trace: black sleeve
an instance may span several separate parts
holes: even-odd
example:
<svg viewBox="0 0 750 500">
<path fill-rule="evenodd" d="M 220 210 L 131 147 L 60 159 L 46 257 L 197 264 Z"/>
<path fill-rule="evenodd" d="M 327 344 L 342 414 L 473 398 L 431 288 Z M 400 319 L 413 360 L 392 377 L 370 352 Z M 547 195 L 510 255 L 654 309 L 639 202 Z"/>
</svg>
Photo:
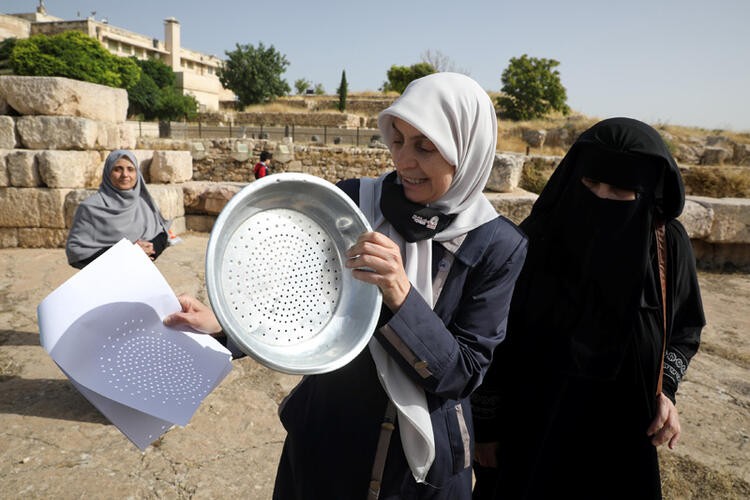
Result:
<svg viewBox="0 0 750 500">
<path fill-rule="evenodd" d="M 663 393 L 674 402 L 679 382 L 684 375 L 691 359 L 696 353 L 700 343 L 700 336 L 705 320 L 695 265 L 695 261 L 690 240 L 683 227 L 678 221 L 674 220 L 667 223 L 666 230 L 668 257 L 667 268 L 668 304 L 669 333 L 664 360 Z"/>
<path fill-rule="evenodd" d="M 157 235 L 154 239 L 150 241 L 152 244 L 155 252 L 154 256 L 154 260 L 159 257 L 160 254 L 164 251 L 168 244 L 168 235 L 165 230 Z"/>
<path fill-rule="evenodd" d="M 82 269 L 112 247 L 106 247 L 99 250 L 91 256 L 82 260 L 69 264 L 73 267 L 78 269 Z"/>
</svg>

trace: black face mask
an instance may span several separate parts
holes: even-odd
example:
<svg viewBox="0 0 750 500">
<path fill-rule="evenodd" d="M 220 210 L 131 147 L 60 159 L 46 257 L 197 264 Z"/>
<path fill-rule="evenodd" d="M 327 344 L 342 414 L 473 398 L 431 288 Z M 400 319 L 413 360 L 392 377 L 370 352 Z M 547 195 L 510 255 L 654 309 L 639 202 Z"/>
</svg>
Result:
<svg viewBox="0 0 750 500">
<path fill-rule="evenodd" d="M 452 215 L 446 215 L 435 209 L 412 202 L 405 197 L 402 186 L 395 183 L 397 175 L 393 172 L 384 179 L 380 201 L 380 208 L 385 218 L 405 240 L 411 243 L 431 238 L 449 226 L 456 216 Z"/>
</svg>

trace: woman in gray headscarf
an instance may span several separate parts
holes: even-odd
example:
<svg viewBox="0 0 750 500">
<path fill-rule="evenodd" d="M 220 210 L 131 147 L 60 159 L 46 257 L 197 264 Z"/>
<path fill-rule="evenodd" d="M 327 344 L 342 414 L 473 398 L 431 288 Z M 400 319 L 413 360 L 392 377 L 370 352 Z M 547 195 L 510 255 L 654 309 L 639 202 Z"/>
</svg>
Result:
<svg viewBox="0 0 750 500">
<path fill-rule="evenodd" d="M 161 215 L 157 205 L 147 190 L 137 159 L 132 152 L 125 150 L 115 150 L 108 155 L 103 168 L 102 181 L 97 192 L 80 204 L 76 211 L 66 244 L 66 253 L 69 265 L 81 269 L 122 239 L 126 238 L 139 245 L 152 260 L 156 259 L 166 247 L 168 242 L 168 223 Z"/>
</svg>

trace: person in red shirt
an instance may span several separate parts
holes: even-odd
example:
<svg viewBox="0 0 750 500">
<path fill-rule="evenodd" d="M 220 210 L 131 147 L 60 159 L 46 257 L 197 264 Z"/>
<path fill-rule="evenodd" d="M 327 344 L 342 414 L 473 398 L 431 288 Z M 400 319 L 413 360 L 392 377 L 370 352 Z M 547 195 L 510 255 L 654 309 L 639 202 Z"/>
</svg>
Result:
<svg viewBox="0 0 750 500">
<path fill-rule="evenodd" d="M 260 160 L 254 167 L 254 173 L 255 179 L 261 178 L 271 173 L 269 172 L 272 157 L 272 153 L 267 151 L 263 151 L 260 155 Z"/>
</svg>

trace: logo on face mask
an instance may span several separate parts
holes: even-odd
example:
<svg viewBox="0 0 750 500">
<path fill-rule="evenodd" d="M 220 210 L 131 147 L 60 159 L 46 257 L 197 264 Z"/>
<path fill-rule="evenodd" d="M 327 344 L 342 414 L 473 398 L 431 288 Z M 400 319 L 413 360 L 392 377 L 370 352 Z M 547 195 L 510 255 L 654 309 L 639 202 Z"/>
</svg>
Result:
<svg viewBox="0 0 750 500">
<path fill-rule="evenodd" d="M 412 220 L 416 223 L 426 227 L 427 229 L 434 230 L 437 226 L 439 220 L 438 216 L 434 216 L 428 219 L 415 214 L 412 215 Z"/>
</svg>

